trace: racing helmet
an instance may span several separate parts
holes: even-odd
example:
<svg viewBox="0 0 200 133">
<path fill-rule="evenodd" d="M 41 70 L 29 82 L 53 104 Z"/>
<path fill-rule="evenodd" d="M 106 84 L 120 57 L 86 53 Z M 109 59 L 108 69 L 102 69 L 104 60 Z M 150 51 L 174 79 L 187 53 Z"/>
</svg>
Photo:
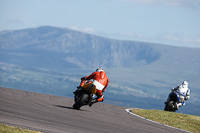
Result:
<svg viewBox="0 0 200 133">
<path fill-rule="evenodd" d="M 187 81 L 183 81 L 182 86 L 184 87 L 188 87 L 188 85 L 189 85 Z"/>
<path fill-rule="evenodd" d="M 105 70 L 101 67 L 98 67 L 96 70 L 96 72 L 104 71 Z"/>
</svg>

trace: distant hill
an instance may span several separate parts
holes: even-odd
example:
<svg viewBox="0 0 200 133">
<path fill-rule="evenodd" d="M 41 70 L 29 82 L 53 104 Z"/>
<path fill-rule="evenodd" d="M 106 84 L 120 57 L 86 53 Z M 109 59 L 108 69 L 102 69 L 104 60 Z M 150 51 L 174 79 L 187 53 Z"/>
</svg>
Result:
<svg viewBox="0 0 200 133">
<path fill-rule="evenodd" d="M 129 95 L 133 96 L 158 99 L 166 99 L 171 87 L 181 83 L 184 80 L 188 80 L 191 88 L 192 88 L 191 94 L 192 96 L 190 101 L 196 104 L 200 96 L 199 88 L 200 84 L 200 48 L 177 47 L 165 45 L 134 41 L 115 40 L 68 29 L 46 26 L 41 27 L 11 31 L 0 31 L 0 63 L 12 64 L 26 68 L 30 68 L 50 71 L 62 73 L 70 72 L 85 75 L 85 73 L 81 73 L 81 71 L 87 70 L 88 74 L 99 66 L 103 66 L 107 72 L 110 79 L 110 87 L 112 88 L 109 93 L 116 93 L 117 96 L 121 91 L 123 95 L 129 94 Z"/>
<path fill-rule="evenodd" d="M 44 56 L 44 51 L 48 57 L 52 58 L 56 58 L 65 64 L 74 66 L 79 67 L 95 67 L 99 65 L 112 68 L 113 67 L 131 67 L 140 64 L 149 64 L 156 61 L 160 58 L 161 54 L 159 50 L 157 50 L 148 43 L 134 42 L 113 40 L 100 37 L 88 34 L 67 29 L 64 29 L 45 26 L 47 27 L 41 27 L 34 29 L 27 29 L 14 31 L 2 32 L 0 34 L 0 49 L 4 51 L 12 51 L 18 53 L 18 52 L 26 54 L 28 53 L 31 57 L 36 52 L 38 56 Z"/>
<path fill-rule="evenodd" d="M 115 67 L 120 68 L 130 68 L 136 66 L 143 66 L 152 64 L 162 66 L 162 67 L 166 66 L 175 69 L 189 70 L 193 69 L 196 73 L 196 69 L 199 73 L 200 64 L 199 60 L 200 54 L 200 48 L 185 48 L 168 46 L 142 42 L 114 40 L 101 37 L 68 29 L 59 28 L 53 27 L 45 26 L 40 28 L 18 30 L 14 31 L 4 31 L 0 32 L 0 50 L 3 52 L 9 52 L 16 53 L 15 58 L 20 58 L 23 56 L 22 54 L 26 55 L 25 58 L 35 58 L 35 64 L 41 64 L 41 67 L 43 67 L 38 58 L 42 57 L 49 63 L 54 63 L 54 61 L 48 61 L 54 59 L 58 62 L 62 62 L 63 65 L 77 67 L 81 68 L 86 66 L 86 68 L 91 67 L 102 66 L 111 68 Z M 30 67 L 35 67 L 32 63 Z M 177 68 L 176 64 L 180 64 L 178 68 Z M 16 54 L 20 52 L 20 55 Z M 49 60 L 45 59 L 49 57 Z M 15 62 L 20 62 L 19 60 Z M 24 66 L 23 62 L 21 62 Z"/>
</svg>

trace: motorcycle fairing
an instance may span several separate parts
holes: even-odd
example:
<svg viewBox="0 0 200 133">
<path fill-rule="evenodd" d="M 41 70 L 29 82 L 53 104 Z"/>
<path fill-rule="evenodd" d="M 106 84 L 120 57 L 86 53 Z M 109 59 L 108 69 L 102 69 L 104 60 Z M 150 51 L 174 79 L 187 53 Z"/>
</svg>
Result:
<svg viewBox="0 0 200 133">
<path fill-rule="evenodd" d="M 92 83 L 87 83 L 83 85 L 84 90 L 88 91 L 92 94 L 96 94 L 96 87 L 95 84 L 91 89 L 90 86 L 94 85 Z"/>
<path fill-rule="evenodd" d="M 169 97 L 171 97 L 169 98 L 175 102 L 182 103 L 184 102 L 184 96 L 183 96 L 178 92 L 175 93 L 174 91 L 173 93 L 170 93 Z"/>
</svg>

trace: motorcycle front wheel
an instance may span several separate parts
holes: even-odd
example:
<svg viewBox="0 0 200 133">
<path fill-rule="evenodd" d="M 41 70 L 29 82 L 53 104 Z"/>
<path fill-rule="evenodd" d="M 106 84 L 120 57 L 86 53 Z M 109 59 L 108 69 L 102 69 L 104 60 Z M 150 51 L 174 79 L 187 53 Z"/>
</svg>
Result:
<svg viewBox="0 0 200 133">
<path fill-rule="evenodd" d="M 175 106 L 173 101 L 169 101 L 171 102 L 166 103 L 165 109 L 163 110 L 167 111 L 176 112 L 177 109 L 176 106 Z"/>
</svg>

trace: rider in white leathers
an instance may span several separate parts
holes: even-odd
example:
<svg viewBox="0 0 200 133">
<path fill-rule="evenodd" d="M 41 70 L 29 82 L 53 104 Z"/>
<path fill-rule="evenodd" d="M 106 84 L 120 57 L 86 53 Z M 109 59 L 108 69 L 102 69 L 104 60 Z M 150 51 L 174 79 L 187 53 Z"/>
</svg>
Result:
<svg viewBox="0 0 200 133">
<path fill-rule="evenodd" d="M 175 92 L 177 92 L 181 94 L 182 96 L 179 97 L 183 99 L 182 100 L 183 102 L 177 104 L 177 109 L 183 105 L 185 105 L 185 101 L 189 99 L 190 97 L 190 89 L 188 87 L 188 82 L 187 81 L 183 81 L 183 83 L 182 84 L 175 87 L 171 89 L 172 93 Z M 167 101 L 165 103 L 169 102 L 170 98 L 168 97 Z M 170 97 L 171 92 L 169 95 Z"/>
</svg>

